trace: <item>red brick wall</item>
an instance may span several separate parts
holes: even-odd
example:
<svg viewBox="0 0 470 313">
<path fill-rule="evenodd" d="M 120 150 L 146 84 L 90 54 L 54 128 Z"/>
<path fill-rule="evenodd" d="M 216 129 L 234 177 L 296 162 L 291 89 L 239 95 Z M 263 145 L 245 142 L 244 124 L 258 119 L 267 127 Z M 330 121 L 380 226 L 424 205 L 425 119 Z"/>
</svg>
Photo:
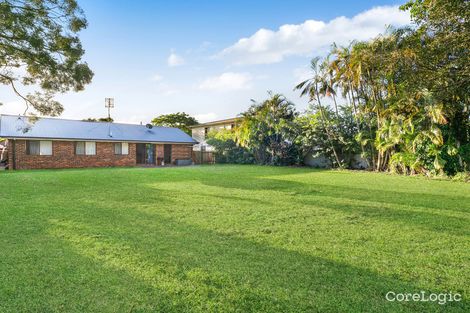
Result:
<svg viewBox="0 0 470 313">
<path fill-rule="evenodd" d="M 71 141 L 53 141 L 52 146 L 52 155 L 47 156 L 35 155 L 26 155 L 26 140 L 16 140 L 15 149 L 16 169 L 32 169 L 55 168 L 72 168 L 95 167 L 128 166 L 135 166 L 136 162 L 135 144 L 129 143 L 129 155 L 114 155 L 114 146 L 112 142 L 96 142 L 96 155 L 75 155 L 75 142 Z M 13 164 L 12 153 L 13 149 L 9 149 L 9 155 L 10 157 L 9 164 L 11 168 Z M 12 148 L 12 139 L 8 147 Z"/>
<path fill-rule="evenodd" d="M 192 145 L 172 145 L 172 155 L 171 153 L 172 159 L 172 163 L 175 163 L 175 160 L 178 159 L 192 159 Z"/>
<path fill-rule="evenodd" d="M 156 147 L 156 161 L 158 166 L 160 166 L 163 160 L 164 156 L 164 145 L 160 144 L 157 144 Z"/>
<path fill-rule="evenodd" d="M 192 157 L 192 145 L 173 144 L 172 146 L 171 159 L 172 164 L 175 164 L 175 160 L 178 159 L 191 159 Z M 156 147 L 156 155 L 158 164 L 156 165 L 161 165 L 161 160 L 165 159 L 164 158 L 164 145 L 162 144 L 157 144 Z"/>
<path fill-rule="evenodd" d="M 13 141 L 7 139 L 6 142 L 8 151 L 7 149 L 8 156 L 7 154 L 7 157 L 10 170 L 12 168 L 12 164 L 13 160 L 11 150 L 12 152 L 13 147 L 12 146 Z"/>
<path fill-rule="evenodd" d="M 96 155 L 75 155 L 75 142 L 71 141 L 53 141 L 52 146 L 53 154 L 49 156 L 33 155 L 26 155 L 26 140 L 15 140 L 15 161 L 16 169 L 35 169 L 58 168 L 104 167 L 123 166 L 136 166 L 136 143 L 129 143 L 129 155 L 115 155 L 113 142 L 96 142 Z M 176 159 L 191 159 L 192 155 L 192 145 L 184 145 L 172 144 L 172 163 L 174 164 Z M 10 168 L 13 168 L 13 140 L 10 140 L 8 152 L 9 154 L 9 162 Z M 161 144 L 156 144 L 156 157 L 163 159 L 164 151 L 164 146 Z"/>
</svg>

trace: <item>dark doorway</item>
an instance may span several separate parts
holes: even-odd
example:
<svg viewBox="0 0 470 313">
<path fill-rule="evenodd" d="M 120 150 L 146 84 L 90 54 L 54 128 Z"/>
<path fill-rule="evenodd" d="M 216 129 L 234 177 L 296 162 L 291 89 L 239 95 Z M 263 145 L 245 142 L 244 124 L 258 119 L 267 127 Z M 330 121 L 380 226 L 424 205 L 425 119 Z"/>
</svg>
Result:
<svg viewBox="0 0 470 313">
<path fill-rule="evenodd" d="M 136 163 L 139 164 L 151 165 L 155 165 L 155 145 L 153 144 L 144 144 L 138 143 L 136 146 Z"/>
<path fill-rule="evenodd" d="M 164 161 L 165 165 L 170 164 L 172 164 L 171 163 L 172 155 L 171 157 L 172 151 L 172 145 L 170 144 L 165 144 L 164 147 Z"/>
</svg>

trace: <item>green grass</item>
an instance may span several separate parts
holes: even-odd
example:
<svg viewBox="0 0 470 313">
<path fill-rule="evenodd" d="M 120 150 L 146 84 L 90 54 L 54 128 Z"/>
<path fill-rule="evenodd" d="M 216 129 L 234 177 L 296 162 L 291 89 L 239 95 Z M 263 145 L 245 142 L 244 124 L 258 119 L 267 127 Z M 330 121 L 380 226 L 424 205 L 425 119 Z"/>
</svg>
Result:
<svg viewBox="0 0 470 313">
<path fill-rule="evenodd" d="M 196 167 L 148 169 L 109 169 L 5 172 L 0 174 L 0 312 L 468 312 L 470 307 L 470 184 L 413 177 L 401 177 L 375 173 L 248 166 L 207 166 Z M 444 304 L 414 302 L 392 303 L 385 300 L 386 292 L 457 292 L 463 294 L 463 301 Z"/>
</svg>

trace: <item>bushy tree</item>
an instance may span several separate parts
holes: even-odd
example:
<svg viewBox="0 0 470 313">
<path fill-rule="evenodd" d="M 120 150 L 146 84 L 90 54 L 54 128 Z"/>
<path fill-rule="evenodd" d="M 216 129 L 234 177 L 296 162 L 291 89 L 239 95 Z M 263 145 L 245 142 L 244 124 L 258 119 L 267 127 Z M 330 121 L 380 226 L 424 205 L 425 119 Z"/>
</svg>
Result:
<svg viewBox="0 0 470 313">
<path fill-rule="evenodd" d="M 215 151 L 214 151 L 216 163 L 222 163 L 245 164 L 250 164 L 254 163 L 254 158 L 252 154 L 248 149 L 241 146 L 237 144 L 236 133 L 231 129 L 222 129 L 224 130 L 212 131 L 208 133 L 207 143 L 213 147 Z"/>
<path fill-rule="evenodd" d="M 161 115 L 153 119 L 152 119 L 151 123 L 156 126 L 174 127 L 182 130 L 191 136 L 191 131 L 190 126 L 193 126 L 199 124 L 195 118 L 184 112 Z"/>
<path fill-rule="evenodd" d="M 25 114 L 30 105 L 41 114 L 48 115 L 59 115 L 63 110 L 62 105 L 52 97 L 57 93 L 62 93 L 71 90 L 78 91 L 83 90 L 86 84 L 90 83 L 93 76 L 92 72 L 86 63 L 82 61 L 84 50 L 78 37 L 78 32 L 87 26 L 87 22 L 82 11 L 75 0 L 1 0 L 0 5 L 0 83 L 11 86 L 13 92 L 25 101 Z M 18 89 L 18 84 L 35 86 L 39 89 L 35 93 L 24 94 Z"/>
<path fill-rule="evenodd" d="M 283 165 L 299 164 L 300 160 L 300 155 L 297 147 L 294 143 L 298 135 L 299 130 L 295 120 L 298 114 L 293 103 L 289 101 L 282 95 L 269 92 L 269 98 L 260 103 L 254 102 L 252 106 L 245 112 L 241 114 L 242 120 L 236 130 L 237 143 L 246 148 L 254 155 L 256 162 L 260 164 Z"/>
<path fill-rule="evenodd" d="M 311 122 L 312 136 L 317 136 L 326 153 L 334 156 L 335 164 L 340 165 L 344 162 L 343 149 L 338 140 L 342 133 L 338 113 L 334 114 L 321 102 L 324 97 L 332 97 L 337 108 L 336 95 L 341 94 L 352 109 L 357 141 L 360 145 L 362 155 L 367 157 L 372 168 L 379 171 L 393 171 L 407 174 L 420 173 L 429 175 L 446 174 L 450 175 L 469 170 L 470 132 L 470 38 L 470 1 L 414 0 L 401 7 L 409 11 L 417 27 L 412 28 L 390 29 L 384 34 L 365 42 L 353 42 L 347 48 L 333 45 L 329 55 L 323 59 L 317 58 L 312 59 L 312 77 L 296 86 L 317 110 L 307 121 L 303 120 L 303 130 Z"/>
<path fill-rule="evenodd" d="M 322 108 L 314 106 L 304 114 L 300 115 L 297 119 L 300 129 L 300 134 L 297 138 L 296 143 L 300 148 L 304 157 L 308 154 L 313 154 L 314 157 L 325 156 L 334 167 L 354 167 L 355 157 L 361 153 L 360 146 L 356 138 L 358 131 L 356 122 L 355 122 L 351 107 L 339 107 L 337 112 L 328 107 Z M 330 138 L 323 128 L 325 128 L 324 117 L 327 121 L 330 132 L 334 133 L 334 137 Z M 335 151 L 341 163 L 337 163 Z M 319 112 L 323 109 L 323 113 Z"/>
</svg>

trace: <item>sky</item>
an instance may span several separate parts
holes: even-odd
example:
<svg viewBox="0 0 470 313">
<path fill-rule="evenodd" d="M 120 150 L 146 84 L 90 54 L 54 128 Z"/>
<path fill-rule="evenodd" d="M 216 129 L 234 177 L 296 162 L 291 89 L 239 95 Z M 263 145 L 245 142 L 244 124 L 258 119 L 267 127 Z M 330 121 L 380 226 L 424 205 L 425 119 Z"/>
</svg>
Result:
<svg viewBox="0 0 470 313">
<path fill-rule="evenodd" d="M 324 56 L 333 42 L 345 46 L 352 40 L 367 40 L 383 32 L 387 25 L 400 26 L 410 23 L 408 13 L 399 11 L 398 7 L 405 1 L 374 0 L 338 1 L 265 0 L 209 1 L 205 0 L 183 1 L 169 1 L 77 0 L 88 20 L 88 27 L 79 34 L 85 51 L 84 59 L 95 73 L 92 83 L 83 91 L 76 93 L 72 92 L 56 97 L 66 108 L 60 117 L 76 119 L 104 117 L 107 113 L 104 104 L 104 97 L 113 97 L 116 104 L 110 115 L 117 121 L 131 123 L 148 123 L 154 116 L 177 112 L 186 112 L 202 122 L 233 117 L 246 110 L 251 104 L 251 99 L 261 101 L 265 99 L 268 91 L 284 94 L 301 111 L 307 108 L 307 99 L 301 98 L 292 88 L 299 82 L 309 76 L 309 59 L 315 56 Z M 0 86 L 0 113 L 19 114 L 24 111 L 24 104 L 6 87 Z"/>
</svg>

